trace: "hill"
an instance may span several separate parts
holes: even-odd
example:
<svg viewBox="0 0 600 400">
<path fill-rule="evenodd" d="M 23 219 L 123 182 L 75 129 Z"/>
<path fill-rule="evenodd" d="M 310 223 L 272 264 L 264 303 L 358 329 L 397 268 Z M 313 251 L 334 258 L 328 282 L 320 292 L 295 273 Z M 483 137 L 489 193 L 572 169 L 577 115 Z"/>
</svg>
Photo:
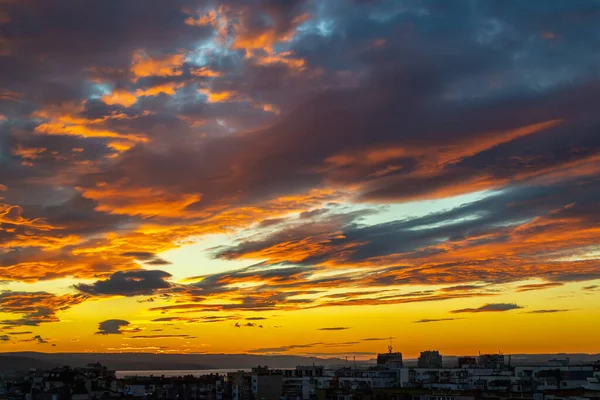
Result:
<svg viewBox="0 0 600 400">
<path fill-rule="evenodd" d="M 326 359 L 299 356 L 275 355 L 227 354 L 163 354 L 141 353 L 50 353 L 28 352 L 17 352 L 13 353 L 0 353 L 0 364 L 13 371 L 10 364 L 29 367 L 41 365 L 45 368 L 67 365 L 77 367 L 92 363 L 99 362 L 114 370 L 184 370 L 249 368 L 259 365 L 267 365 L 273 368 L 292 368 L 298 365 L 309 365 L 314 363 L 320 365 L 342 365 L 344 361 L 336 358 Z"/>
</svg>

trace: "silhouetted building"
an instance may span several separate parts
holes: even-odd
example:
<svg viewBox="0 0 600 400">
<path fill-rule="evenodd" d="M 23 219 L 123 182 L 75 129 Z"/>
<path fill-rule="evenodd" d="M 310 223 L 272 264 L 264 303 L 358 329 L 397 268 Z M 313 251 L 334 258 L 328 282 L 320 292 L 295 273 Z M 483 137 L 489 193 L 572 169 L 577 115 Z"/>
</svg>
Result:
<svg viewBox="0 0 600 400">
<path fill-rule="evenodd" d="M 391 366 L 399 368 L 403 368 L 403 360 L 401 352 L 393 352 L 393 348 L 390 344 L 388 347 L 388 353 L 381 353 L 377 355 L 377 365 L 384 365 Z"/>
<path fill-rule="evenodd" d="M 422 351 L 418 359 L 418 368 L 442 368 L 442 357 L 438 351 Z"/>
<path fill-rule="evenodd" d="M 477 361 L 477 365 L 482 368 L 487 368 L 498 369 L 502 368 L 505 364 L 504 359 L 504 355 L 500 354 L 484 354 L 478 356 Z"/>
<path fill-rule="evenodd" d="M 252 399 L 252 373 L 248 372 L 236 372 L 228 374 L 228 382 L 230 386 L 232 400 L 248 400 Z"/>
<path fill-rule="evenodd" d="M 464 357 L 459 357 L 458 360 L 458 367 L 461 368 L 471 368 L 477 366 L 477 361 L 476 357 L 473 357 L 468 356 Z"/>
<path fill-rule="evenodd" d="M 277 370 L 269 370 L 267 366 L 263 367 L 260 366 L 252 369 L 252 376 L 251 380 L 252 386 L 252 393 L 255 400 L 278 400 L 282 397 L 283 391 L 283 376 L 281 371 Z"/>
</svg>

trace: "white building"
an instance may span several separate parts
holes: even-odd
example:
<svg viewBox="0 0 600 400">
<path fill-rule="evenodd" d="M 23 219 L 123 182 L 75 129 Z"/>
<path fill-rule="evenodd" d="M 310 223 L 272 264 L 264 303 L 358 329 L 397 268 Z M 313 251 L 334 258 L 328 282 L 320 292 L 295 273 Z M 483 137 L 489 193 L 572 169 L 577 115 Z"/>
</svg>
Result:
<svg viewBox="0 0 600 400">
<path fill-rule="evenodd" d="M 143 397 L 154 391 L 153 388 L 148 387 L 144 384 L 126 384 L 123 389 L 123 393 L 130 396 L 137 397 Z"/>
<path fill-rule="evenodd" d="M 337 371 L 338 379 L 338 387 L 344 389 L 350 389 L 354 390 L 362 388 L 383 388 L 398 387 L 400 384 L 400 369 L 375 367 L 364 370 L 341 369 Z"/>
<path fill-rule="evenodd" d="M 591 377 L 587 378 L 587 384 L 585 385 L 585 389 L 589 390 L 600 391 L 600 371 L 595 371 L 593 377 Z"/>
<path fill-rule="evenodd" d="M 523 366 L 515 367 L 515 376 L 528 383 L 532 386 L 532 389 L 537 391 L 563 389 L 577 389 L 589 386 L 589 379 L 594 379 L 594 367 L 590 365 L 572 366 L 567 363 L 550 363 L 546 365 L 528 366 Z"/>
</svg>

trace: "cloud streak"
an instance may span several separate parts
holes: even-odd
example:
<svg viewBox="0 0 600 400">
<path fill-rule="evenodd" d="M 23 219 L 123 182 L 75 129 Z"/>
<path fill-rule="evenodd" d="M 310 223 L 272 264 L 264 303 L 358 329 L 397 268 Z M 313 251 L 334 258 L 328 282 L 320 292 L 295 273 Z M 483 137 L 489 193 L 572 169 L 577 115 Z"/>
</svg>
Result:
<svg viewBox="0 0 600 400">
<path fill-rule="evenodd" d="M 513 310 L 518 309 L 522 309 L 523 307 L 513 303 L 489 303 L 480 307 L 474 308 L 468 308 L 453 310 L 449 312 L 454 313 L 482 313 L 493 312 L 491 313 L 500 312 L 504 312 Z"/>
<path fill-rule="evenodd" d="M 335 327 L 326 327 L 317 329 L 317 330 L 322 331 L 341 331 L 350 329 L 352 328 L 346 327 L 337 326 Z"/>
<path fill-rule="evenodd" d="M 453 321 L 461 318 L 438 318 L 436 319 L 422 319 L 414 321 L 414 323 L 432 323 L 436 322 Z M 456 310 L 453 312 L 457 312 Z"/>
<path fill-rule="evenodd" d="M 539 310 L 534 310 L 526 312 L 529 314 L 551 314 L 567 312 L 573 311 L 574 310 L 566 309 L 537 309 Z"/>
</svg>

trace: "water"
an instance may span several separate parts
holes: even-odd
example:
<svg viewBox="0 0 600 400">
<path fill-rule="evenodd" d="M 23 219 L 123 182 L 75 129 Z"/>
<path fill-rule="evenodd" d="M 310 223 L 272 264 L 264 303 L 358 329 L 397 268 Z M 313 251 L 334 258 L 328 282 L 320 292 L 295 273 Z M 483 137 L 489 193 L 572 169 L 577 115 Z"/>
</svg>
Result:
<svg viewBox="0 0 600 400">
<path fill-rule="evenodd" d="M 249 369 L 238 368 L 240 369 L 217 369 L 195 370 L 148 370 L 126 371 L 116 371 L 116 376 L 121 379 L 127 376 L 158 376 L 173 377 L 189 375 L 198 376 L 213 374 L 218 374 L 223 375 L 230 372 L 247 371 L 251 371 Z"/>
</svg>

